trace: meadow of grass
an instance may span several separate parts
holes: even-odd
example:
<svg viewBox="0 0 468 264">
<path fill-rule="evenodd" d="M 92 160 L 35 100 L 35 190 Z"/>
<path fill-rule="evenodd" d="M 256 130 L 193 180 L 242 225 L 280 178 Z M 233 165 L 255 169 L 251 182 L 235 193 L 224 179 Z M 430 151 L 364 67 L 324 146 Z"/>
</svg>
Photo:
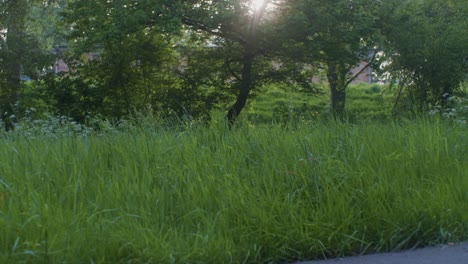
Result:
<svg viewBox="0 0 468 264">
<path fill-rule="evenodd" d="M 230 131 L 220 122 L 207 126 L 172 129 L 164 129 L 150 123 L 137 127 L 83 135 L 24 135 L 18 133 L 0 137 L 0 263 L 286 263 L 299 260 L 378 252 L 468 240 L 468 127 L 433 119 L 422 119 L 415 121 L 373 122 L 353 124 L 315 122 L 309 124 L 257 126 L 243 124 Z"/>
</svg>

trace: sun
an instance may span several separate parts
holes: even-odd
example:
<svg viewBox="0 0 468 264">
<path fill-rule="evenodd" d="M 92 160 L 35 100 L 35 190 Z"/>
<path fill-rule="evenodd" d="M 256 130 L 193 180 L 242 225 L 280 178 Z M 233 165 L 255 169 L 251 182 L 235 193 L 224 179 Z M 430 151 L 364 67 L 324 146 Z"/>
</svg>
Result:
<svg viewBox="0 0 468 264">
<path fill-rule="evenodd" d="M 251 7 L 255 10 L 259 10 L 262 6 L 266 0 L 251 0 Z"/>
</svg>

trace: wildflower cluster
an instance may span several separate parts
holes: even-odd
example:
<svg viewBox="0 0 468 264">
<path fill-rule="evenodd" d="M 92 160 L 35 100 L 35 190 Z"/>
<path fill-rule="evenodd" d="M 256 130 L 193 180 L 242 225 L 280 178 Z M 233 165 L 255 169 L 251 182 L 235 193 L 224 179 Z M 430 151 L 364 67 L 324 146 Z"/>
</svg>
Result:
<svg viewBox="0 0 468 264">
<path fill-rule="evenodd" d="M 42 136 L 61 136 L 76 135 L 83 136 L 87 135 L 93 131 L 93 129 L 75 121 L 72 118 L 64 116 L 57 116 L 47 113 L 43 114 L 43 118 L 33 118 L 33 115 L 36 111 L 33 107 L 25 111 L 24 117 L 18 120 L 16 118 L 16 116 L 12 115 L 10 116 L 10 120 L 17 120 L 14 125 L 14 133 L 24 135 L 29 137 Z M 0 119 L 0 126 L 4 126 L 4 121 Z"/>
<path fill-rule="evenodd" d="M 447 93 L 443 95 L 449 103 L 450 107 L 446 107 L 436 106 L 428 112 L 431 115 L 439 115 L 443 118 L 457 123 L 465 125 L 468 124 L 468 99 L 465 94 L 465 96 L 458 96 L 450 95 Z"/>
</svg>

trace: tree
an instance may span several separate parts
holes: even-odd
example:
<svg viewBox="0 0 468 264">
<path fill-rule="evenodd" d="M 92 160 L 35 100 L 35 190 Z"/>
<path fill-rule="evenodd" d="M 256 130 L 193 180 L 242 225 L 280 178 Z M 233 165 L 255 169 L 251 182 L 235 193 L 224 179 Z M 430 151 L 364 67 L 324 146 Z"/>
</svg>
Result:
<svg viewBox="0 0 468 264">
<path fill-rule="evenodd" d="M 179 1 L 177 5 L 171 7 L 175 14 L 191 30 L 203 33 L 207 36 L 202 40 L 201 45 L 211 45 L 214 50 L 223 50 L 225 55 L 225 67 L 230 73 L 233 86 L 237 92 L 236 101 L 229 109 L 226 116 L 229 124 L 233 125 L 237 118 L 244 108 L 251 92 L 255 87 L 259 70 L 254 66 L 263 58 L 274 55 L 274 51 L 279 47 L 278 43 L 280 38 L 277 34 L 278 21 L 274 15 L 281 12 L 283 1 L 266 0 L 256 4 L 251 0 L 218 1 L 200 0 Z M 269 57 L 270 62 L 274 59 Z"/>
<path fill-rule="evenodd" d="M 403 1 L 395 0 L 386 2 L 387 10 L 392 10 L 383 24 L 383 31 L 386 38 L 385 47 L 385 57 L 390 63 L 384 70 L 389 72 L 392 77 L 400 81 L 402 89 L 405 89 L 412 103 L 411 106 L 420 111 L 437 106 L 445 107 L 448 103 L 448 98 L 455 93 L 461 82 L 467 78 L 468 49 L 467 45 L 468 41 L 466 18 L 468 5 L 462 0 L 437 1 L 433 0 L 415 1 Z"/>
<path fill-rule="evenodd" d="M 326 73 L 330 88 L 331 101 L 330 106 L 331 113 L 342 118 L 345 112 L 346 88 L 360 73 L 352 75 L 351 70 L 361 62 L 366 61 L 371 65 L 374 61 L 374 57 L 378 50 L 379 45 L 378 10 L 379 1 L 369 0 L 358 0 L 354 1 L 340 0 L 323 1 L 319 0 L 292 0 L 288 2 L 289 8 L 286 14 L 285 30 L 290 39 L 296 42 L 290 49 L 289 53 L 297 60 L 314 65 L 318 64 L 325 68 Z"/>
<path fill-rule="evenodd" d="M 166 15 L 167 11 L 163 1 L 154 0 L 150 1 L 123 0 L 107 1 L 98 1 L 84 0 L 70 2 L 63 13 L 64 30 L 68 41 L 68 56 L 67 61 L 72 70 L 70 74 L 77 78 L 83 79 L 85 83 L 92 83 L 92 87 L 88 87 L 82 91 L 96 90 L 92 101 L 95 102 L 93 109 L 99 109 L 101 114 L 112 117 L 121 117 L 130 113 L 133 108 L 140 109 L 148 105 L 153 105 L 160 95 L 156 92 L 160 85 L 168 86 L 168 73 L 176 63 L 172 47 L 172 37 L 178 34 L 180 23 Z M 78 118 L 83 118 L 83 111 Z M 80 97 L 85 98 L 78 93 Z"/>
<path fill-rule="evenodd" d="M 21 62 L 17 59 L 21 57 L 21 47 L 24 42 L 23 32 L 25 32 L 24 21 L 27 14 L 28 5 L 19 1 L 9 0 L 11 1 L 3 1 L 1 4 L 2 15 L 1 20 L 1 27 L 4 34 L 3 38 L 0 41 L 2 41 L 1 49 L 2 85 L 0 104 L 1 118 L 5 123 L 5 129 L 8 130 L 13 128 L 12 122 L 9 115 L 13 115 L 12 106 L 15 103 L 19 100 L 20 90 Z"/>
<path fill-rule="evenodd" d="M 5 124 L 5 130 L 13 129 L 15 120 L 14 113 L 14 105 L 20 101 L 21 91 L 21 75 L 25 74 L 31 77 L 37 76 L 40 69 L 44 67 L 47 63 L 47 57 L 44 51 L 40 47 L 39 42 L 31 32 L 27 22 L 29 18 L 31 8 L 36 5 L 43 3 L 30 0 L 26 1 L 12 0 L 5 0 L 0 3 L 0 32 L 3 34 L 0 38 L 0 118 Z"/>
</svg>

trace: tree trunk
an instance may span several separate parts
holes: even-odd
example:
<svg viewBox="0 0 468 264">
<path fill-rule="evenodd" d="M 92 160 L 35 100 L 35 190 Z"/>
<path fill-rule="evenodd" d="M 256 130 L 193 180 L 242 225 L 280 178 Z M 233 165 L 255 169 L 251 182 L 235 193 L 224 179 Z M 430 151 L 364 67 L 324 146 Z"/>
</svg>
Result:
<svg viewBox="0 0 468 264">
<path fill-rule="evenodd" d="M 227 117 L 228 123 L 231 128 L 237 119 L 237 118 L 245 106 L 250 92 L 252 88 L 252 67 L 254 56 L 251 50 L 246 50 L 242 62 L 243 66 L 242 68 L 241 79 L 239 87 L 239 92 L 236 101 L 232 107 L 228 110 Z"/>
<path fill-rule="evenodd" d="M 3 87 L 2 98 L 1 97 L 0 108 L 1 114 L 0 116 L 4 123 L 4 129 L 7 131 L 14 130 L 14 123 L 16 122 L 16 118 L 12 118 L 15 114 L 16 110 L 14 106 L 20 99 L 20 94 L 21 82 L 20 78 L 21 74 L 21 65 L 13 61 L 7 61 L 5 67 L 5 87 Z"/>
<path fill-rule="evenodd" d="M 5 91 L 1 99 L 0 106 L 1 115 L 0 116 L 4 123 L 4 127 L 5 131 L 14 130 L 17 117 L 14 117 L 17 111 L 14 106 L 20 99 L 20 94 L 21 82 L 20 77 L 21 71 L 21 67 L 18 63 L 12 62 L 8 62 L 6 66 L 6 76 L 5 85 L 4 89 Z"/>
<path fill-rule="evenodd" d="M 340 119 L 344 118 L 345 114 L 346 90 L 345 77 L 346 73 L 340 69 L 339 65 L 333 63 L 329 63 L 328 66 L 327 77 L 329 82 L 330 88 L 330 95 L 331 99 L 330 104 L 330 111 L 332 115 Z"/>
<path fill-rule="evenodd" d="M 21 79 L 21 63 L 20 61 L 23 55 L 21 54 L 22 44 L 24 41 L 24 37 L 25 25 L 24 20 L 27 13 L 27 4 L 21 2 L 23 1 L 11 0 L 8 7 L 9 10 L 6 21 L 7 32 L 6 37 L 6 51 L 7 55 L 4 62 L 5 78 L 5 87 L 2 87 L 3 93 L 0 104 L 1 116 L 5 124 L 5 130 L 9 130 L 14 129 L 14 120 L 11 120 L 10 116 L 14 114 L 14 106 L 20 99 Z"/>
</svg>

